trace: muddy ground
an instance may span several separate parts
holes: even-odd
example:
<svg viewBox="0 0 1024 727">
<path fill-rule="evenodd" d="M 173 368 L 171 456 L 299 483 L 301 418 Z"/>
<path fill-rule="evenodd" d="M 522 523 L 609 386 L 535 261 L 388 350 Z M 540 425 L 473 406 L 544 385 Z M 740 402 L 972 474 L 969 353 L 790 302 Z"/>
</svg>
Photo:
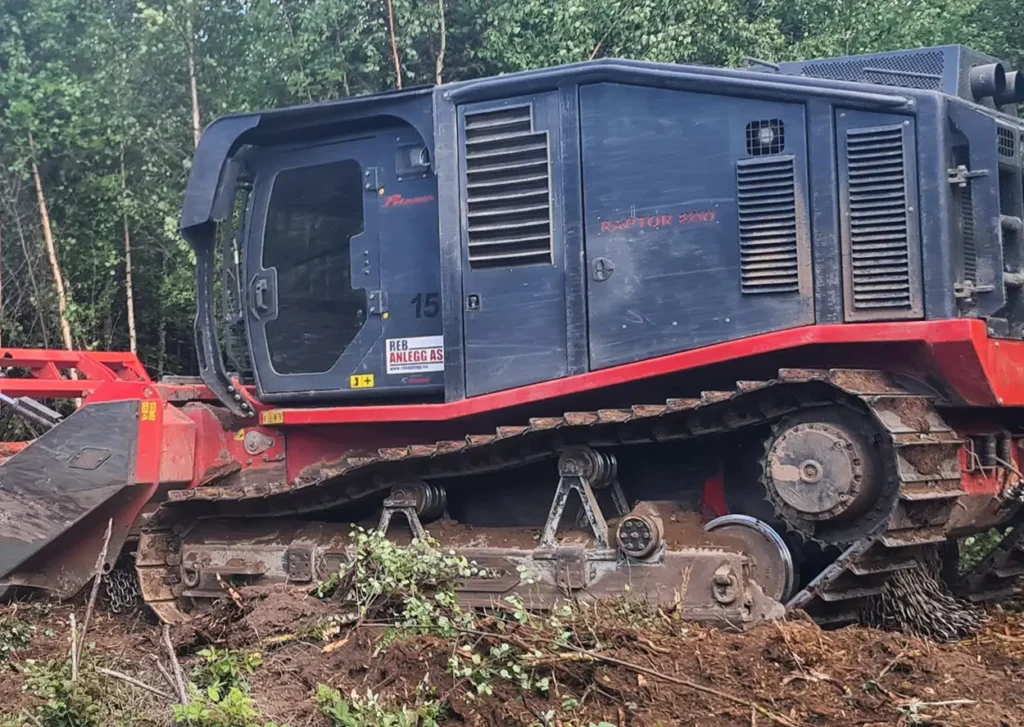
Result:
<svg viewBox="0 0 1024 727">
<path fill-rule="evenodd" d="M 346 693 L 371 691 L 396 704 L 414 701 L 417 688 L 427 683 L 448 706 L 443 724 L 492 725 L 540 725 L 551 711 L 549 724 L 634 726 L 709 725 L 961 725 L 975 727 L 1024 725 L 1024 614 L 1018 602 L 991 610 L 989 624 L 977 637 L 955 644 L 940 644 L 860 627 L 828 632 L 801 618 L 769 624 L 744 634 L 683 623 L 665 614 L 641 615 L 609 607 L 583 613 L 574 628 L 591 633 L 592 654 L 546 663 L 542 670 L 552 678 L 547 697 L 496 679 L 492 697 L 468 698 L 466 684 L 447 674 L 451 643 L 421 636 L 381 647 L 382 626 L 369 625 L 328 634 L 328 641 L 312 639 L 310 630 L 330 614 L 331 606 L 308 596 L 273 592 L 252 602 L 251 612 L 232 623 L 219 617 L 171 631 L 186 675 L 205 644 L 260 651 L 264 661 L 251 677 L 253 695 L 266 720 L 293 727 L 330 724 L 312 701 L 318 684 L 328 684 Z M 9 720 L 38 701 L 24 690 L 23 666 L 29 660 L 63 659 L 68 652 L 69 615 L 83 616 L 83 604 L 47 605 L 18 604 L 0 610 L 0 622 L 30 624 L 36 627 L 29 646 L 0 663 L 0 711 Z M 167 692 L 173 691 L 155 667 L 155 657 L 165 654 L 158 629 L 144 611 L 119 616 L 99 609 L 89 629 L 90 656 L 96 664 L 125 673 Z M 114 725 L 171 725 L 171 701 L 111 677 L 100 677 L 120 708 Z"/>
</svg>

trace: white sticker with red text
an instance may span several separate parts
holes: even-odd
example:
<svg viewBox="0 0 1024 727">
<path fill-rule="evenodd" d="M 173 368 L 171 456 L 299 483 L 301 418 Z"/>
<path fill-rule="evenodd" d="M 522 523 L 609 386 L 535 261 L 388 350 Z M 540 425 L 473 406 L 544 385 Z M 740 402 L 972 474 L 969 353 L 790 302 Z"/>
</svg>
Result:
<svg viewBox="0 0 1024 727">
<path fill-rule="evenodd" d="M 444 371 L 444 363 L 443 336 L 437 335 L 386 340 L 386 374 L 391 375 Z"/>
</svg>

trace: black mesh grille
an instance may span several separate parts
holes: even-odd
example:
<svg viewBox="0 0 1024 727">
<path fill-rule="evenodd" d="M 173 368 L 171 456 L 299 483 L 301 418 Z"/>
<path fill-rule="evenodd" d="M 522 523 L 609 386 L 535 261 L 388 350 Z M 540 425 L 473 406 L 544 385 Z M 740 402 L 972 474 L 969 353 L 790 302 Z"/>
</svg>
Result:
<svg viewBox="0 0 1024 727">
<path fill-rule="evenodd" d="M 534 131 L 530 105 L 467 114 L 465 118 L 465 179 L 468 214 L 468 255 L 471 269 L 502 267 L 553 262 L 551 238 L 550 165 L 548 132 Z"/>
<path fill-rule="evenodd" d="M 781 153 L 785 148 L 785 130 L 784 123 L 778 119 L 749 122 L 745 130 L 746 147 L 748 155 L 755 156 L 772 155 Z"/>
<path fill-rule="evenodd" d="M 849 246 L 854 310 L 893 309 L 910 310 L 912 306 L 909 253 L 909 232 L 907 214 L 907 186 L 902 125 L 848 130 L 846 135 L 848 199 L 850 234 Z"/>
<path fill-rule="evenodd" d="M 975 237 L 975 226 L 971 185 L 967 184 L 960 191 L 962 234 L 963 259 L 962 264 L 964 281 L 977 282 L 977 251 Z"/>
<path fill-rule="evenodd" d="M 933 90 L 940 90 L 944 68 L 944 59 L 941 51 L 931 50 L 918 52 L 898 53 L 872 58 L 862 58 L 843 61 L 826 61 L 806 64 L 800 73 L 805 76 L 870 83 L 884 85 Z"/>
<path fill-rule="evenodd" d="M 1001 156 L 1010 158 L 1014 158 L 1016 154 L 1015 143 L 1015 135 L 1011 129 L 997 126 L 998 149 Z"/>
<path fill-rule="evenodd" d="M 751 160 L 740 160 L 737 167 L 737 197 L 741 253 L 741 290 L 746 294 L 796 293 L 799 289 L 799 269 L 794 160 L 791 156 Z"/>
</svg>

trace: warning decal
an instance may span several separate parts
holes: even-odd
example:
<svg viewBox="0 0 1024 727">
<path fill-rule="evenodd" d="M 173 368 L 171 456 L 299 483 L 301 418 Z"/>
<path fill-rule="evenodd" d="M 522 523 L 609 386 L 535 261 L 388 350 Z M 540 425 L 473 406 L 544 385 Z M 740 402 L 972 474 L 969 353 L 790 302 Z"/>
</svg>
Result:
<svg viewBox="0 0 1024 727">
<path fill-rule="evenodd" d="M 438 335 L 386 340 L 386 353 L 387 357 L 386 374 L 391 375 L 439 371 L 444 371 L 443 336 Z"/>
</svg>

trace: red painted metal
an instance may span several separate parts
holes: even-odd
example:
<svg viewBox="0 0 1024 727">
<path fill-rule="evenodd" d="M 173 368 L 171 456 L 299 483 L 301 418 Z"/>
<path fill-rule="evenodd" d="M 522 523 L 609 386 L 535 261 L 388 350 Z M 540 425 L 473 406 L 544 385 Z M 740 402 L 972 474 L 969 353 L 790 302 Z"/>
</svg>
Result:
<svg viewBox="0 0 1024 727">
<path fill-rule="evenodd" d="M 990 339 L 982 320 L 964 320 L 826 325 L 797 328 L 714 345 L 617 367 L 453 402 L 434 404 L 315 408 L 285 408 L 262 411 L 259 418 L 265 425 L 313 425 L 393 422 L 433 422 L 450 421 L 524 405 L 715 365 L 759 355 L 824 345 L 850 347 L 884 344 L 892 345 L 891 362 L 894 367 L 936 371 L 967 405 L 980 406 L 1024 406 L 1024 342 Z M 837 353 L 832 360 L 843 361 L 845 357 Z M 906 361 L 906 354 L 918 360 Z"/>
<path fill-rule="evenodd" d="M 722 516 L 729 514 L 729 509 L 725 495 L 724 473 L 720 465 L 718 470 L 704 482 L 701 501 L 702 519 L 705 523 Z"/>
<path fill-rule="evenodd" d="M 23 378 L 0 378 L 0 391 L 10 396 L 27 396 L 39 398 L 82 398 L 94 392 L 105 382 L 115 381 L 153 383 L 141 362 L 135 354 L 103 352 L 51 350 L 15 349 L 0 349 L 0 367 L 25 369 L 30 376 Z M 78 378 L 71 378 L 72 371 Z"/>
<path fill-rule="evenodd" d="M 967 495 L 976 496 L 987 496 L 995 498 L 1002 498 L 1006 490 L 1016 483 L 1017 477 L 1011 469 L 1005 466 L 989 467 L 980 467 L 976 456 L 970 446 L 965 446 L 960 449 L 959 455 L 961 467 L 961 488 Z M 1019 472 L 1019 457 L 1017 451 L 1017 447 L 1013 447 L 1010 465 Z"/>
<path fill-rule="evenodd" d="M 164 401 L 214 401 L 215 397 L 206 386 L 200 383 L 166 384 L 153 381 L 137 355 L 129 353 L 28 349 L 0 349 L 0 369 L 23 369 L 27 376 L 12 378 L 0 377 L 0 392 L 12 397 L 23 396 L 46 399 L 88 399 L 109 383 L 147 383 Z M 117 393 L 106 395 L 118 399 L 127 398 Z"/>
</svg>

